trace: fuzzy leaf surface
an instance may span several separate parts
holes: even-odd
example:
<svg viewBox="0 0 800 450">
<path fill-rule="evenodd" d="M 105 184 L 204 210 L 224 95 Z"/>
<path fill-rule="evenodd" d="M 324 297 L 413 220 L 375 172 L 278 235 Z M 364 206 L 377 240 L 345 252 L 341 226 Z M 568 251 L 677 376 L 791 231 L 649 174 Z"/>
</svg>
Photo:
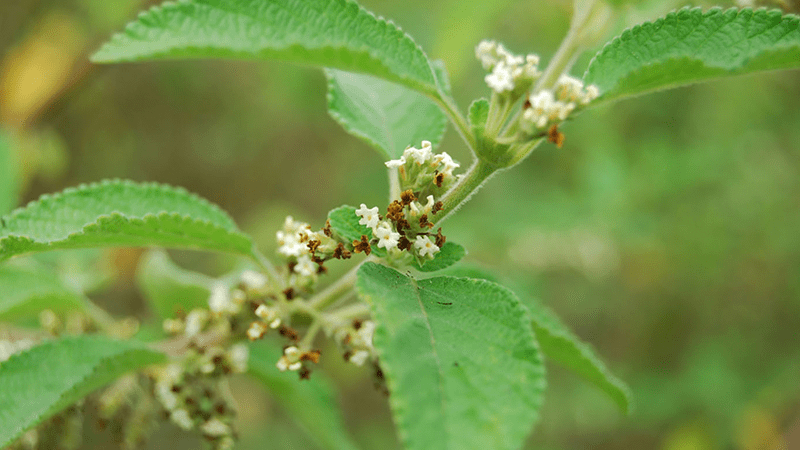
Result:
<svg viewBox="0 0 800 450">
<path fill-rule="evenodd" d="M 111 180 L 68 189 L 55 195 L 47 195 L 3 217 L 0 232 L 0 261 L 19 254 L 62 249 L 114 246 L 158 246 L 228 252 L 251 255 L 252 244 L 249 238 L 239 231 L 232 219 L 218 207 L 181 189 L 152 183 L 136 183 L 129 181 Z"/>
<path fill-rule="evenodd" d="M 4 129 L 0 128 L 0 215 L 6 213 L 15 207 L 17 204 L 19 192 L 19 172 L 17 162 L 12 144 L 11 136 Z"/>
<path fill-rule="evenodd" d="M 2 295 L 0 295 L 0 321 L 13 321 L 38 317 L 39 312 L 45 309 L 49 309 L 57 313 L 84 309 L 88 300 L 84 295 L 65 285 L 53 273 L 27 268 L 23 268 L 6 265 L 0 267 L 0 286 L 2 286 Z"/>
<path fill-rule="evenodd" d="M 377 17 L 351 0 L 194 0 L 166 3 L 152 8 L 127 25 L 124 31 L 113 36 L 91 59 L 95 62 L 104 63 L 162 59 L 215 58 L 275 59 L 369 74 L 403 84 L 413 89 L 431 93 L 439 92 L 437 81 L 426 55 L 412 39 L 393 23 Z"/>
<path fill-rule="evenodd" d="M 592 60 L 584 76 L 584 82 L 599 86 L 601 95 L 598 103 L 657 90 L 671 88 L 716 78 L 768 70 L 800 68 L 800 16 L 784 15 L 778 10 L 727 9 L 714 8 L 704 13 L 700 8 L 685 8 L 652 22 L 643 23 L 627 30 L 607 44 Z"/>
<path fill-rule="evenodd" d="M 345 205 L 334 209 L 329 212 L 328 219 L 335 237 L 337 237 L 346 242 L 359 241 L 363 235 L 371 240 L 373 237 L 372 230 L 365 225 L 359 224 L 360 218 L 355 212 L 357 208 Z M 378 256 L 385 256 L 386 253 L 385 249 L 372 246 L 372 253 Z"/>
<path fill-rule="evenodd" d="M 414 265 L 416 269 L 422 272 L 432 272 L 444 269 L 449 267 L 461 260 L 466 254 L 466 249 L 459 244 L 451 242 L 445 242 L 438 253 L 436 254 L 434 259 L 426 261 L 421 266 L 414 262 Z"/>
<path fill-rule="evenodd" d="M 312 374 L 309 380 L 298 380 L 295 374 L 280 372 L 275 365 L 282 353 L 281 348 L 264 342 L 250 346 L 250 356 L 248 364 L 248 373 L 263 384 L 267 389 L 307 433 L 308 437 L 314 441 L 322 448 L 333 450 L 353 450 L 357 448 L 347 433 L 332 384 L 318 371 Z"/>
<path fill-rule="evenodd" d="M 537 338 L 545 355 L 574 372 L 610 396 L 624 414 L 628 414 L 632 406 L 632 396 L 630 390 L 625 383 L 614 375 L 610 371 L 591 346 L 583 342 L 569 330 L 551 310 L 541 305 L 530 307 L 533 324 Z"/>
<path fill-rule="evenodd" d="M 141 259 L 136 273 L 138 285 L 153 310 L 162 318 L 173 318 L 178 310 L 188 312 L 196 308 L 207 308 L 209 297 L 211 293 L 210 288 L 213 282 L 211 278 L 203 274 L 185 269 L 176 265 L 163 250 L 154 250 L 149 252 Z"/>
<path fill-rule="evenodd" d="M 55 414 L 127 372 L 165 361 L 165 355 L 150 349 L 135 341 L 117 341 L 99 336 L 78 336 L 44 343 L 28 350 L 11 356 L 7 361 L 0 363 L 0 448 L 4 448 L 23 432 Z"/>
<path fill-rule="evenodd" d="M 466 278 L 438 277 L 417 281 L 390 268 L 372 263 L 366 263 L 359 269 L 357 287 L 360 296 L 370 303 L 377 327 L 373 341 L 391 394 L 389 400 L 400 437 L 407 449 L 517 449 L 521 447 L 537 417 L 544 387 L 544 368 L 526 310 L 512 292 L 491 282 Z"/>
<path fill-rule="evenodd" d="M 435 103 L 425 96 L 400 85 L 367 75 L 359 74 L 331 69 L 326 69 L 328 84 L 328 110 L 330 115 L 348 132 L 362 139 L 372 146 L 387 160 L 399 158 L 407 146 L 418 146 L 422 140 L 429 140 L 435 147 L 441 141 L 447 126 L 447 118 Z"/>
</svg>

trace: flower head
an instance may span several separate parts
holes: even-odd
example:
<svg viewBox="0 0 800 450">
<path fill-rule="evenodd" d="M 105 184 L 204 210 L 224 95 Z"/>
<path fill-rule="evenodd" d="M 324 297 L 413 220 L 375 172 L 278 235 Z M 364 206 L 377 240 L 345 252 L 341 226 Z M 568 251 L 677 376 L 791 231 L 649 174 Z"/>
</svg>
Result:
<svg viewBox="0 0 800 450">
<path fill-rule="evenodd" d="M 435 244 L 428 236 L 418 235 L 414 243 L 414 248 L 416 249 L 419 256 L 424 257 L 432 258 L 440 249 Z"/>
<path fill-rule="evenodd" d="M 359 224 L 364 225 L 368 227 L 373 229 L 377 226 L 380 219 L 378 213 L 379 209 L 378 207 L 368 208 L 362 203 L 359 209 L 356 210 L 356 214 L 360 217 Z"/>
</svg>

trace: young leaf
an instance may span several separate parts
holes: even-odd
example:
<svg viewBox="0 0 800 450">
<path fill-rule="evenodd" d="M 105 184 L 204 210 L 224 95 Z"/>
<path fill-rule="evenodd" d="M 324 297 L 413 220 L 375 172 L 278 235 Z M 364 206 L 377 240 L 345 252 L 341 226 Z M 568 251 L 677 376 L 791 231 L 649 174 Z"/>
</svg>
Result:
<svg viewBox="0 0 800 450">
<path fill-rule="evenodd" d="M 60 249 L 112 246 L 159 246 L 233 252 L 251 256 L 252 244 L 249 238 L 240 232 L 230 217 L 218 207 L 181 189 L 157 184 L 140 184 L 128 181 L 112 180 L 68 189 L 59 194 L 43 196 L 38 200 L 14 211 L 2 218 L 0 230 L 0 261 L 19 254 Z"/>
<path fill-rule="evenodd" d="M 232 58 L 277 59 L 369 74 L 403 84 L 410 88 L 433 94 L 438 93 L 437 81 L 426 56 L 416 43 L 396 25 L 370 13 L 351 0 L 196 0 L 162 4 L 143 13 L 93 55 L 92 61 L 102 63 L 162 59 L 195 58 Z"/>
<path fill-rule="evenodd" d="M 470 126 L 475 134 L 479 129 L 481 137 L 487 120 L 490 106 L 488 100 L 483 98 L 473 101 L 469 108 L 468 117 Z"/>
<path fill-rule="evenodd" d="M 154 250 L 149 252 L 141 259 L 136 273 L 139 287 L 145 295 L 154 311 L 162 318 L 173 318 L 178 310 L 189 311 L 196 308 L 207 308 L 213 280 L 205 275 L 200 273 L 187 270 L 176 265 L 163 250 Z"/>
<path fill-rule="evenodd" d="M 390 393 L 390 403 L 401 438 L 407 449 L 519 449 L 537 417 L 544 387 L 544 368 L 526 310 L 512 292 L 496 284 L 481 280 L 447 277 L 438 277 L 417 281 L 394 270 L 374 263 L 366 263 L 359 269 L 357 287 L 360 295 L 370 303 L 377 326 L 374 341 Z"/>
<path fill-rule="evenodd" d="M 0 321 L 12 321 L 25 318 L 35 318 L 43 309 L 50 309 L 57 313 L 84 309 L 87 301 L 84 295 L 62 284 L 60 280 L 51 273 L 5 265 L 0 267 L 0 286 L 2 286 L 2 295 L 0 295 Z"/>
<path fill-rule="evenodd" d="M 623 381 L 613 375 L 588 344 L 584 343 L 568 329 L 552 311 L 541 305 L 530 307 L 533 324 L 537 338 L 545 355 L 568 368 L 609 395 L 619 407 L 626 414 L 630 411 L 632 403 L 632 397 L 629 389 Z"/>
<path fill-rule="evenodd" d="M 408 145 L 418 145 L 423 140 L 428 140 L 435 146 L 441 141 L 447 125 L 447 118 L 437 105 L 423 95 L 400 85 L 370 76 L 331 69 L 325 69 L 328 80 L 328 113 L 349 133 L 361 138 L 376 149 L 387 160 L 399 158 Z"/>
<path fill-rule="evenodd" d="M 339 406 L 335 399 L 334 390 L 331 384 L 322 373 L 316 372 L 311 375 L 310 379 L 299 382 L 296 378 L 281 372 L 276 368 L 275 363 L 281 355 L 281 349 L 276 346 L 269 346 L 265 342 L 250 346 L 248 373 L 261 382 L 275 398 L 307 432 L 308 436 L 322 448 L 334 450 L 353 450 L 357 448 L 348 435 L 344 425 Z"/>
<path fill-rule="evenodd" d="M 19 191 L 19 174 L 18 165 L 12 145 L 11 135 L 0 127 L 0 215 L 4 214 L 12 209 L 17 205 Z"/>
<path fill-rule="evenodd" d="M 0 364 L 0 448 L 4 448 L 22 433 L 125 373 L 164 361 L 166 356 L 134 341 L 115 341 L 101 336 L 79 336 L 48 342 L 13 356 Z"/>
<path fill-rule="evenodd" d="M 459 244 L 451 242 L 446 242 L 440 249 L 439 253 L 436 254 L 434 259 L 426 261 L 421 267 L 414 261 L 414 265 L 416 269 L 422 272 L 431 272 L 441 270 L 451 266 L 463 258 L 466 254 L 466 249 Z"/>
<path fill-rule="evenodd" d="M 601 93 L 600 101 L 614 100 L 651 91 L 670 88 L 715 78 L 766 70 L 800 68 L 800 17 L 793 15 L 783 15 L 777 10 L 729 9 L 725 11 L 715 7 L 704 14 L 700 8 L 690 9 L 686 8 L 670 14 L 652 23 L 644 23 L 627 30 L 607 44 L 592 60 L 584 77 L 585 83 L 598 85 Z"/>
<path fill-rule="evenodd" d="M 350 206 L 344 205 L 330 211 L 328 217 L 332 232 L 341 239 L 347 242 L 358 241 L 364 236 L 371 240 L 373 237 L 372 230 L 365 225 L 359 224 L 360 218 L 355 212 L 356 208 Z M 378 256 L 385 256 L 386 253 L 385 249 L 376 246 L 372 246 L 372 253 Z"/>
</svg>

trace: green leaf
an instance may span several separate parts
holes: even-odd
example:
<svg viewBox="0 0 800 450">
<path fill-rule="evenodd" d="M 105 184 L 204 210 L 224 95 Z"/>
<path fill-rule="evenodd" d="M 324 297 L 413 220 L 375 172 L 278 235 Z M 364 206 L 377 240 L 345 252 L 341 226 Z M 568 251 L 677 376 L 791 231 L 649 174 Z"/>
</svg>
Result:
<svg viewBox="0 0 800 450">
<path fill-rule="evenodd" d="M 629 389 L 623 381 L 614 376 L 596 354 L 592 347 L 582 341 L 569 330 L 552 311 L 541 305 L 530 307 L 534 329 L 538 340 L 545 355 L 568 368 L 609 395 L 624 413 L 628 414 L 632 405 L 632 396 Z"/>
<path fill-rule="evenodd" d="M 526 310 L 512 292 L 488 281 L 450 277 L 438 277 L 417 281 L 394 270 L 374 263 L 366 263 L 359 269 L 357 287 L 361 296 L 370 303 L 377 326 L 374 341 L 390 392 L 390 403 L 401 439 L 408 450 L 427 449 L 519 449 L 537 417 L 544 387 L 544 368 Z"/>
<path fill-rule="evenodd" d="M 716 78 L 767 70 L 800 68 L 800 17 L 793 15 L 783 15 L 777 10 L 729 9 L 725 11 L 715 7 L 704 14 L 700 8 L 690 9 L 686 8 L 672 13 L 651 23 L 644 23 L 627 30 L 607 44 L 592 60 L 584 77 L 585 83 L 598 85 L 602 97 L 597 102 L 612 100 L 656 90 L 671 88 Z"/>
<path fill-rule="evenodd" d="M 434 259 L 426 261 L 422 266 L 419 266 L 415 260 L 414 265 L 416 269 L 422 272 L 431 272 L 441 270 L 451 266 L 463 258 L 466 254 L 466 249 L 459 244 L 451 242 L 445 242 L 438 253 L 436 254 Z"/>
<path fill-rule="evenodd" d="M 21 319 L 36 318 L 43 309 L 50 309 L 57 313 L 84 309 L 88 300 L 84 295 L 66 286 L 51 272 L 5 265 L 0 267 L 0 286 L 2 286 L 2 295 L 0 295 L 0 320 L 7 321 L 15 321 Z"/>
<path fill-rule="evenodd" d="M 8 132 L 0 127 L 0 215 L 4 214 L 12 209 L 16 206 L 18 201 L 20 176 L 18 164 L 14 148 L 12 148 L 12 139 Z"/>
<path fill-rule="evenodd" d="M 90 393 L 114 380 L 125 373 L 164 361 L 166 356 L 134 341 L 115 341 L 101 336 L 79 336 L 44 343 L 29 350 L 14 355 L 5 362 L 0 363 L 0 448 L 4 448 L 23 432 L 74 403 Z"/>
<path fill-rule="evenodd" d="M 373 237 L 372 231 L 369 227 L 359 224 L 360 218 L 355 212 L 356 208 L 345 205 L 334 209 L 329 212 L 328 219 L 334 236 L 346 242 L 359 241 L 364 234 L 370 241 Z M 385 256 L 386 252 L 385 249 L 372 246 L 372 253 L 378 256 Z"/>
<path fill-rule="evenodd" d="M 414 41 L 397 26 L 370 13 L 351 0 L 195 0 L 163 4 L 143 13 L 93 55 L 92 61 L 102 63 L 162 59 L 199 58 L 226 58 L 277 59 L 375 75 L 420 91 L 435 94 L 439 91 L 435 75 L 425 54 Z"/>
<path fill-rule="evenodd" d="M 252 255 L 252 244 L 249 238 L 240 232 L 233 221 L 224 211 L 204 200 L 181 189 L 157 184 L 140 184 L 129 181 L 113 180 L 71 188 L 54 195 L 47 195 L 3 217 L 0 230 L 0 261 L 19 254 L 61 249 L 113 246 L 159 246 L 229 252 Z"/>
<path fill-rule="evenodd" d="M 447 118 L 435 103 L 423 95 L 400 85 L 370 76 L 331 69 L 325 69 L 328 80 L 328 112 L 346 131 L 364 140 L 373 147 L 387 160 L 399 158 L 408 146 L 417 146 L 423 140 L 429 140 L 435 147 L 441 140 L 447 127 Z"/>
<path fill-rule="evenodd" d="M 140 261 L 137 271 L 137 282 L 153 310 L 161 318 L 174 318 L 177 311 L 182 310 L 186 312 L 196 308 L 207 308 L 212 285 L 214 280 L 203 274 L 184 269 L 176 265 L 163 250 L 154 250 L 147 253 Z"/>
<path fill-rule="evenodd" d="M 300 381 L 292 374 L 280 372 L 275 365 L 282 353 L 280 347 L 267 345 L 267 343 L 251 344 L 248 368 L 249 374 L 261 382 L 307 433 L 320 447 L 335 450 L 353 450 L 357 448 L 348 435 L 340 412 L 341 408 L 336 401 L 333 386 L 319 371 L 313 373 L 309 380 Z"/>
<path fill-rule="evenodd" d="M 474 133 L 479 129 L 482 137 L 482 131 L 488 118 L 488 116 L 490 105 L 488 99 L 483 98 L 473 101 L 469 108 L 468 117 L 469 123 Z"/>
</svg>

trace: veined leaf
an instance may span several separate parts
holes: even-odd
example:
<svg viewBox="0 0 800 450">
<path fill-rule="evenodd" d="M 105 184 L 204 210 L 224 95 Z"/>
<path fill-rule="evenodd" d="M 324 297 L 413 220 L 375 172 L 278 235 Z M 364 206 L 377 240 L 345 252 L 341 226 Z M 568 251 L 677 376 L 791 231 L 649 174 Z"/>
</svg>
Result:
<svg viewBox="0 0 800 450">
<path fill-rule="evenodd" d="M 164 361 L 166 356 L 134 341 L 115 341 L 101 336 L 78 336 L 47 342 L 26 351 L 14 355 L 5 362 L 0 363 L 0 448 L 4 448 L 22 433 L 127 372 Z"/>
<path fill-rule="evenodd" d="M 282 353 L 280 347 L 270 346 L 265 343 L 260 343 L 250 346 L 248 373 L 261 382 L 274 397 L 307 432 L 308 436 L 322 448 L 334 450 L 353 450 L 357 448 L 348 435 L 342 418 L 339 412 L 341 409 L 337 403 L 333 387 L 323 374 L 318 372 L 313 373 L 309 380 L 298 381 L 296 377 L 279 371 L 275 365 Z"/>
<path fill-rule="evenodd" d="M 252 244 L 249 238 L 240 232 L 233 221 L 224 211 L 204 200 L 181 189 L 157 184 L 140 184 L 128 181 L 113 180 L 71 188 L 54 195 L 47 195 L 2 217 L 0 232 L 0 261 L 19 254 L 60 249 L 112 246 L 158 246 L 230 252 L 252 255 Z"/>
<path fill-rule="evenodd" d="M 426 261 L 423 265 L 419 266 L 415 261 L 414 265 L 416 269 L 422 272 L 432 272 L 444 269 L 453 265 L 463 258 L 466 254 L 466 249 L 459 244 L 451 242 L 445 242 L 438 253 L 436 254 L 434 259 Z"/>
<path fill-rule="evenodd" d="M 136 273 L 138 284 L 154 311 L 162 318 L 173 318 L 178 310 L 189 311 L 196 308 L 207 308 L 212 285 L 214 280 L 203 274 L 184 269 L 176 265 L 163 250 L 154 250 L 149 252 L 141 259 Z"/>
<path fill-rule="evenodd" d="M 390 403 L 401 439 L 408 450 L 429 449 L 457 450 L 480 449 L 519 449 L 537 417 L 544 387 L 544 368 L 537 343 L 524 308 L 514 294 L 500 286 L 487 281 L 452 277 L 438 277 L 417 281 L 394 270 L 374 263 L 366 263 L 359 269 L 357 287 L 361 296 L 370 303 L 377 326 L 374 341 L 390 393 Z"/>
<path fill-rule="evenodd" d="M 18 164 L 12 144 L 11 136 L 4 130 L 0 127 L 0 215 L 4 214 L 12 209 L 17 205 L 19 192 L 19 175 Z"/>
<path fill-rule="evenodd" d="M 376 149 L 387 160 L 399 158 L 408 146 L 417 146 L 423 140 L 430 141 L 435 147 L 441 140 L 447 127 L 447 118 L 435 103 L 423 95 L 400 85 L 370 76 L 331 69 L 325 69 L 328 80 L 328 112 L 346 131 L 364 140 Z"/>
<path fill-rule="evenodd" d="M 610 396 L 623 412 L 627 414 L 631 410 L 632 400 L 630 390 L 625 383 L 614 375 L 610 371 L 597 355 L 590 345 L 583 342 L 569 330 L 552 311 L 542 305 L 529 308 L 537 338 L 545 355 L 568 368 Z"/>
<path fill-rule="evenodd" d="M 332 232 L 341 239 L 348 242 L 356 241 L 360 240 L 362 236 L 366 236 L 370 241 L 373 237 L 372 230 L 368 227 L 359 223 L 360 218 L 355 212 L 357 209 L 351 206 L 344 205 L 330 211 L 328 217 Z M 372 246 L 372 253 L 378 256 L 386 256 L 386 250 L 376 246 Z"/>
<path fill-rule="evenodd" d="M 42 310 L 49 309 L 57 313 L 84 309 L 88 300 L 80 293 L 64 285 L 54 274 L 31 269 L 22 268 L 6 265 L 0 267 L 0 321 L 12 321 L 24 318 L 37 317 Z"/>
<path fill-rule="evenodd" d="M 367 11 L 351 0 L 194 0 L 166 3 L 144 12 L 121 33 L 117 34 L 92 57 L 92 61 L 102 63 L 162 59 L 197 58 L 232 58 L 277 59 L 370 74 L 406 85 L 410 88 L 433 94 L 440 91 L 427 57 L 415 42 L 397 26 Z"/>
<path fill-rule="evenodd" d="M 599 102 L 612 100 L 656 90 L 671 88 L 715 78 L 767 70 L 800 68 L 800 17 L 793 15 L 783 15 L 776 10 L 729 9 L 725 11 L 715 8 L 703 13 L 700 8 L 687 9 L 671 13 L 655 22 L 641 24 L 627 30 L 607 44 L 592 60 L 584 77 L 585 83 L 599 86 L 601 95 Z"/>
</svg>

